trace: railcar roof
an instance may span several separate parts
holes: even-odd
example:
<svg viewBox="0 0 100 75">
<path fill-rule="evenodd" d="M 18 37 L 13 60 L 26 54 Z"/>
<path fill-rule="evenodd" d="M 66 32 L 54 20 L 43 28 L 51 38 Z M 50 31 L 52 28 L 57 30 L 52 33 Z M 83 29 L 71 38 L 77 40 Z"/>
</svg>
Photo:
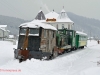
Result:
<svg viewBox="0 0 100 75">
<path fill-rule="evenodd" d="M 37 28 L 41 27 L 45 29 L 58 30 L 53 26 L 49 24 L 39 22 L 41 21 L 35 20 L 34 21 L 26 23 L 20 25 L 19 27 L 28 28 L 26 27 L 33 28 Z"/>
<path fill-rule="evenodd" d="M 76 31 L 76 33 L 76 34 L 83 35 L 87 36 L 87 34 L 79 31 Z M 75 30 L 73 30 L 65 29 L 67 31 L 75 31 Z M 64 29 L 58 29 L 58 31 L 63 31 Z"/>
<path fill-rule="evenodd" d="M 76 33 L 82 35 L 86 35 L 87 37 L 87 34 L 79 31 L 76 31 Z"/>
</svg>

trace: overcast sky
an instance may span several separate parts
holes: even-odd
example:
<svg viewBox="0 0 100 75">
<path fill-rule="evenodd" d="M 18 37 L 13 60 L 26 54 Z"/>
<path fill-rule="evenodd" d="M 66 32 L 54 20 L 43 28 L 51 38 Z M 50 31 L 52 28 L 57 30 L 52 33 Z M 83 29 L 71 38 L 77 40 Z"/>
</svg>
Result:
<svg viewBox="0 0 100 75">
<path fill-rule="evenodd" d="M 26 20 L 30 20 L 34 19 L 34 18 L 37 14 L 40 9 L 41 6 L 42 8 L 42 9 L 45 14 L 54 9 L 56 12 L 60 12 L 62 9 L 64 5 L 65 10 L 68 12 L 72 12 L 78 15 L 80 15 L 86 17 L 98 19 L 100 20 L 100 0 L 0 0 L 0 15 L 4 15 L 9 16 L 21 18 Z"/>
</svg>

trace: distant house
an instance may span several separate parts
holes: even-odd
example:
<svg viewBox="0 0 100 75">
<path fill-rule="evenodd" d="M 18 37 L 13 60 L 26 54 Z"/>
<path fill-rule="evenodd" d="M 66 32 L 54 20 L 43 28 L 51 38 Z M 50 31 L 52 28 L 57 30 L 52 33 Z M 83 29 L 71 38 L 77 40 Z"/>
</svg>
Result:
<svg viewBox="0 0 100 75">
<path fill-rule="evenodd" d="M 7 38 L 9 38 L 9 32 L 11 31 L 7 30 L 7 25 L 0 25 L 0 39 Z"/>
<path fill-rule="evenodd" d="M 46 23 L 52 24 L 54 26 L 58 29 L 67 28 L 68 29 L 72 29 L 72 27 L 74 23 L 71 19 L 70 21 L 70 19 L 67 15 L 67 13 L 64 9 L 64 7 L 61 12 L 59 13 L 61 14 L 56 13 L 54 10 L 51 12 L 45 15 L 46 17 Z"/>
<path fill-rule="evenodd" d="M 0 28 L 7 30 L 7 25 L 0 25 Z"/>
<path fill-rule="evenodd" d="M 70 21 L 70 19 L 67 15 L 67 13 L 64 9 L 64 7 L 61 12 L 59 13 L 61 14 L 56 13 L 54 10 L 50 12 L 45 15 L 44 14 L 42 10 L 39 11 L 39 12 L 33 21 L 35 20 L 39 20 L 41 22 L 53 25 L 55 27 L 58 29 L 67 28 L 68 29 L 72 29 L 72 27 L 74 23 L 71 19 Z"/>
</svg>

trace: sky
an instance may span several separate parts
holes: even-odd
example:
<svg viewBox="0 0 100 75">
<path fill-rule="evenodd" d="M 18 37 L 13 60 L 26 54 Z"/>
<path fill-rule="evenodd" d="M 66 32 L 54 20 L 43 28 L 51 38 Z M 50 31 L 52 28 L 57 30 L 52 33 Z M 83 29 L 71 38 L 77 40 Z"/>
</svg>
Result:
<svg viewBox="0 0 100 75">
<path fill-rule="evenodd" d="M 66 12 L 71 12 L 81 16 L 84 16 L 85 17 L 99 19 L 100 21 L 100 0 L 0 0 L 0 15 L 11 16 L 11 17 L 15 17 L 27 20 L 33 20 L 39 11 L 40 9 L 41 8 L 45 14 L 53 10 L 53 8 L 55 12 L 60 12 L 62 9 L 64 5 L 64 10 L 65 8 Z"/>
</svg>

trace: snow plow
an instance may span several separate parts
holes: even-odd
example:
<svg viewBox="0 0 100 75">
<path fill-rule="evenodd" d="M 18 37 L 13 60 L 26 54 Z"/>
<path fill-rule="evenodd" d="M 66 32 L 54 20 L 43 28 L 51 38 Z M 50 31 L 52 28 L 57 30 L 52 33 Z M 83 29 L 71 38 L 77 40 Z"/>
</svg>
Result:
<svg viewBox="0 0 100 75">
<path fill-rule="evenodd" d="M 19 28 L 19 34 L 18 45 L 17 49 L 14 50 L 14 53 L 15 59 L 19 59 L 20 62 L 25 61 L 27 59 L 35 58 L 37 59 L 41 59 L 45 58 L 46 59 L 50 59 L 52 56 L 53 58 L 57 57 L 58 53 L 57 53 L 58 51 L 56 50 L 58 50 L 56 46 L 56 30 L 58 30 L 54 27 L 48 24 L 32 22 L 33 23 L 22 24 Z"/>
</svg>

